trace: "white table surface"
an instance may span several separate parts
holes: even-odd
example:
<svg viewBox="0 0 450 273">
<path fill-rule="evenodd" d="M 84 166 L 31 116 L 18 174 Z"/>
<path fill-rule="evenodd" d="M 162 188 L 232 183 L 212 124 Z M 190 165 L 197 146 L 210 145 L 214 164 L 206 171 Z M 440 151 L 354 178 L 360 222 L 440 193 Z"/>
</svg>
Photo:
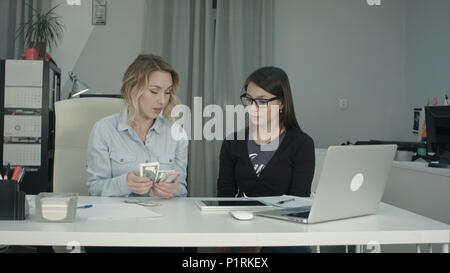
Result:
<svg viewBox="0 0 450 273">
<path fill-rule="evenodd" d="M 446 177 L 450 177 L 450 168 L 438 168 L 428 167 L 428 163 L 426 162 L 417 161 L 413 162 L 409 161 L 393 161 L 393 165 L 391 165 L 395 168 L 399 168 L 408 169 L 413 171 L 424 172 L 432 174 Z M 449 180 L 449 184 L 450 182 L 450 178 Z"/>
<path fill-rule="evenodd" d="M 151 219 L 101 220 L 83 219 L 79 217 L 72 223 L 42 223 L 36 221 L 34 215 L 23 221 L 0 221 L 0 244 L 13 245 L 60 245 L 65 246 L 70 242 L 76 242 L 83 246 L 175 246 L 198 247 L 229 246 L 284 246 L 307 245 L 313 246 L 324 245 L 364 245 L 375 242 L 381 244 L 416 244 L 435 243 L 448 244 L 450 240 L 450 226 L 381 202 L 377 215 L 366 216 L 317 224 L 301 224 L 260 217 L 256 217 L 250 221 L 237 221 L 226 212 L 201 212 L 193 201 L 199 198 L 176 198 L 169 200 L 153 200 L 163 205 L 149 208 L 163 216 Z M 120 203 L 125 198 L 89 197 L 79 197 L 79 204 Z"/>
</svg>

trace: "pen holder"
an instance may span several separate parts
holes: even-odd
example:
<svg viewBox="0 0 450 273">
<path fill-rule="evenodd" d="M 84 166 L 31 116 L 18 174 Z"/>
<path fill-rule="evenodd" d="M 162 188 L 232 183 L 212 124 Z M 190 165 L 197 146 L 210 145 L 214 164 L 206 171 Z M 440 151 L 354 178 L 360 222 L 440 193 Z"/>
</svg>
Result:
<svg viewBox="0 0 450 273">
<path fill-rule="evenodd" d="M 49 193 L 41 193 L 36 196 L 35 200 L 36 216 L 38 221 L 45 222 L 73 222 L 76 217 L 77 204 L 78 194 L 74 193 L 61 194 Z"/>
<path fill-rule="evenodd" d="M 0 183 L 0 220 L 23 220 L 26 218 L 27 210 L 27 205 L 25 196 L 25 192 L 20 191 L 19 183 L 14 180 L 2 180 Z"/>
</svg>

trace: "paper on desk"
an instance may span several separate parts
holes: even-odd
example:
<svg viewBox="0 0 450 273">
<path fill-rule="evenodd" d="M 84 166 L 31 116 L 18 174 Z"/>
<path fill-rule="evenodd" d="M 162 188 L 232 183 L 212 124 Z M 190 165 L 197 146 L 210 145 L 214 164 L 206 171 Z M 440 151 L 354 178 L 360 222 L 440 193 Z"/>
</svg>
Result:
<svg viewBox="0 0 450 273">
<path fill-rule="evenodd" d="M 254 198 L 268 205 L 272 205 L 278 207 L 290 208 L 307 206 L 311 206 L 312 202 L 311 198 L 304 198 L 295 196 L 287 195 L 281 195 L 283 196 L 278 196 L 262 197 Z M 290 199 L 294 199 L 293 201 L 289 201 L 281 204 L 278 204 L 278 202 L 283 201 L 292 200 Z"/>
<path fill-rule="evenodd" d="M 133 204 L 128 204 L 123 203 L 119 204 L 95 204 L 89 208 L 85 208 L 77 209 L 77 213 L 79 217 L 98 220 L 114 220 L 133 219 L 152 218 L 161 216 L 160 214 L 156 213 L 149 209 L 139 205 Z"/>
</svg>

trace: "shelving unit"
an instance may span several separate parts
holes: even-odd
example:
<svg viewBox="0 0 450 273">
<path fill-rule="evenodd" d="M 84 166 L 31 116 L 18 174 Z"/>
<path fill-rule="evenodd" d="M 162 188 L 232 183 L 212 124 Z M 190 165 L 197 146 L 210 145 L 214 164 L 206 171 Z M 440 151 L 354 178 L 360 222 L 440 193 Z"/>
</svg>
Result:
<svg viewBox="0 0 450 273">
<path fill-rule="evenodd" d="M 45 61 L 12 60 L 0 60 L 0 119 L 1 123 L 0 130 L 1 141 L 0 146 L 0 167 L 9 164 L 13 167 L 19 165 L 25 167 L 27 171 L 21 184 L 20 188 L 28 194 L 36 194 L 40 192 L 52 192 L 52 183 L 54 144 L 54 130 L 55 126 L 54 109 L 55 101 L 60 100 L 61 80 L 61 71 L 54 63 Z"/>
</svg>

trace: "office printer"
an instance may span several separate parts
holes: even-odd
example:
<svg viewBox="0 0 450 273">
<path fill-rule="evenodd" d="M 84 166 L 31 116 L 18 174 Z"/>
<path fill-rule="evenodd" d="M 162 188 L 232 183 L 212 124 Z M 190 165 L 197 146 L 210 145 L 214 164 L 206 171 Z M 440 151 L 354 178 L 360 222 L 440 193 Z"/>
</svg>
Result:
<svg viewBox="0 0 450 273">
<path fill-rule="evenodd" d="M 397 150 L 400 151 L 410 151 L 416 153 L 418 148 L 426 147 L 426 144 L 419 142 L 414 142 L 394 141 L 389 141 L 375 140 L 371 140 L 369 141 L 358 141 L 353 145 L 374 145 L 391 144 L 395 144 L 398 146 Z"/>
<path fill-rule="evenodd" d="M 396 141 L 376 140 L 370 140 L 368 141 L 358 141 L 353 145 L 374 145 L 393 144 L 397 144 L 397 152 L 395 160 L 406 161 L 414 161 L 421 158 L 427 161 L 433 160 L 427 155 L 426 145 L 425 143 L 417 142 Z M 351 144 L 348 141 L 347 144 Z"/>
</svg>

